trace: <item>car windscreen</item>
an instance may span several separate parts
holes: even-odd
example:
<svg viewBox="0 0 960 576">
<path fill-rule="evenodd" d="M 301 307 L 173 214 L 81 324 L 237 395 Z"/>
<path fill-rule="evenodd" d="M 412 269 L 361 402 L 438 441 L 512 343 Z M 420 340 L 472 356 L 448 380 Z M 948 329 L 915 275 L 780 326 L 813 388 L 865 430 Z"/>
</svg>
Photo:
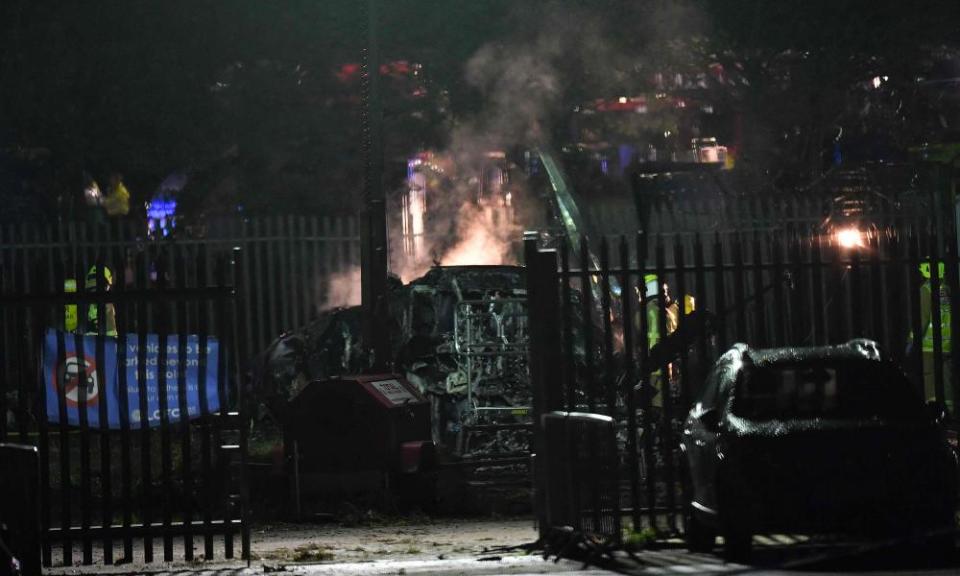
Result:
<svg viewBox="0 0 960 576">
<path fill-rule="evenodd" d="M 904 376 L 895 366 L 876 362 L 857 361 L 835 362 L 811 364 L 780 364 L 767 367 L 750 367 L 743 372 L 736 388 L 732 408 L 733 414 L 755 420 L 781 420 L 819 418 L 832 419 L 875 419 L 915 420 L 924 418 L 923 405 Z"/>
</svg>

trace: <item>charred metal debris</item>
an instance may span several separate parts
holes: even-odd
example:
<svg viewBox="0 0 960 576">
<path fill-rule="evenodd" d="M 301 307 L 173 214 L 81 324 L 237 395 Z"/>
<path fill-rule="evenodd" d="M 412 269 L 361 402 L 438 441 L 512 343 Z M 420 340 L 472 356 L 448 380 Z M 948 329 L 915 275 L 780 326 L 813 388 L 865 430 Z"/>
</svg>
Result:
<svg viewBox="0 0 960 576">
<path fill-rule="evenodd" d="M 529 450 L 530 410 L 532 393 L 528 378 L 526 353 L 528 337 L 525 270 L 516 266 L 459 266 L 432 268 L 426 275 L 405 285 L 393 278 L 378 313 L 383 314 L 389 335 L 393 371 L 406 377 L 430 400 L 433 438 L 446 454 L 463 459 L 525 458 Z M 281 335 L 257 360 L 254 381 L 261 420 L 272 420 L 281 427 L 287 414 L 289 402 L 311 381 L 343 374 L 360 374 L 369 364 L 361 334 L 361 310 L 359 306 L 329 310 L 300 329 Z"/>
</svg>

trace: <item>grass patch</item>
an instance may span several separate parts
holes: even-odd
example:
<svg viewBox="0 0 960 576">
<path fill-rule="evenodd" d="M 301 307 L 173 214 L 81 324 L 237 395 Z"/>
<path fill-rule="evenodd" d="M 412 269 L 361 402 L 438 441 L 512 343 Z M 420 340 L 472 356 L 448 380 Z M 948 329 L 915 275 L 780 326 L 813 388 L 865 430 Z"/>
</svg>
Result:
<svg viewBox="0 0 960 576">
<path fill-rule="evenodd" d="M 655 531 L 649 528 L 645 528 L 639 531 L 634 531 L 632 530 L 625 533 L 623 540 L 625 547 L 631 550 L 638 550 L 646 548 L 656 540 L 656 535 Z"/>
</svg>

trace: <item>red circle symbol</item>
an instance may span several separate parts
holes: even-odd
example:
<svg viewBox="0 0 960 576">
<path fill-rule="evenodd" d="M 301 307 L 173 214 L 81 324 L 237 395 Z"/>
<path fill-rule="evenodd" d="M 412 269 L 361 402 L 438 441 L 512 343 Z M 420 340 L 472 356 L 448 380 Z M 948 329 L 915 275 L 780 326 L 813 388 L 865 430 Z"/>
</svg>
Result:
<svg viewBox="0 0 960 576">
<path fill-rule="evenodd" d="M 85 402 L 87 406 L 95 405 L 98 401 L 100 390 L 99 376 L 94 359 L 85 355 L 82 365 L 75 353 L 67 353 L 64 361 L 55 372 L 53 386 L 58 394 L 63 394 L 68 406 L 75 407 L 80 405 L 81 392 L 85 391 Z"/>
</svg>

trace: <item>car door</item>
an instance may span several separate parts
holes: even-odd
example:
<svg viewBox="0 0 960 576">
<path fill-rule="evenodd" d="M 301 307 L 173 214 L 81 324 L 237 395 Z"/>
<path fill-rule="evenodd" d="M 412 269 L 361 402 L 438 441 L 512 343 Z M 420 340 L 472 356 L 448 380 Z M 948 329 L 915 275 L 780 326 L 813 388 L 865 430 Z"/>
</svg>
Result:
<svg viewBox="0 0 960 576">
<path fill-rule="evenodd" d="M 720 399 L 722 391 L 720 387 L 723 370 L 722 359 L 711 372 L 706 381 L 699 399 L 690 411 L 684 428 L 683 439 L 683 447 L 689 468 L 693 501 L 701 507 L 715 509 L 716 493 L 715 489 L 717 432 L 719 428 L 721 403 Z"/>
</svg>

